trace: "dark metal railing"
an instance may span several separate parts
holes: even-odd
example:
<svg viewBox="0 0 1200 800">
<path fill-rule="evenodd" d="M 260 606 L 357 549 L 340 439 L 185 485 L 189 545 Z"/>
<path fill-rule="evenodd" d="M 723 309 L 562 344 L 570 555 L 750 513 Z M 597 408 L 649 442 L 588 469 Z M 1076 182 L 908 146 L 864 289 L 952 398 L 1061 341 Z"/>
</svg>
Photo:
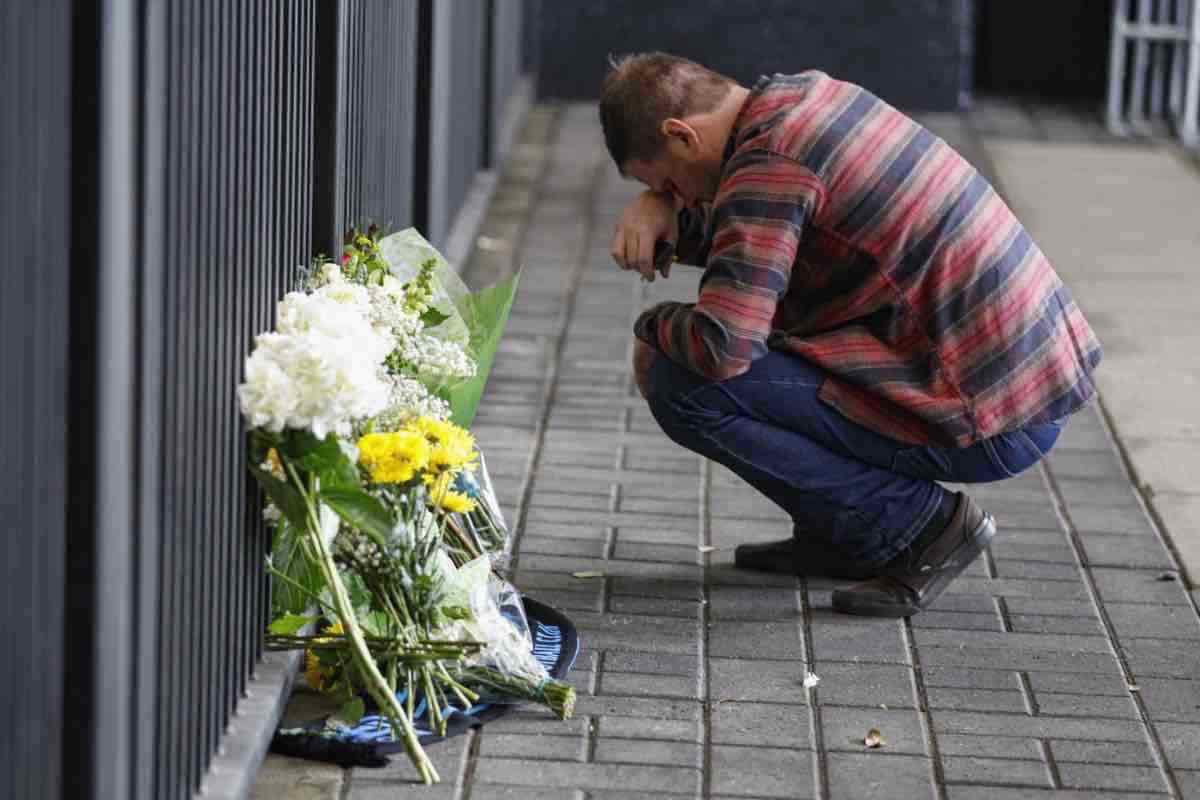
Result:
<svg viewBox="0 0 1200 800">
<path fill-rule="evenodd" d="M 41 0 L 36 4 L 6 4 L 0 16 L 5 107 L 22 110 L 0 121 L 0 229 L 9 265 L 0 304 L 0 373 L 17 416 L 0 437 L 8 574 L 4 631 L 21 656 L 0 660 L 0 689 L 14 734 L 0 738 L 0 797 L 185 799 L 205 781 L 260 661 L 270 596 L 262 562 L 268 543 L 256 491 L 246 476 L 236 388 L 255 333 L 272 327 L 274 308 L 314 249 L 332 254 L 346 225 L 368 219 L 401 228 L 425 217 L 445 230 L 480 168 L 499 113 L 493 99 L 516 83 L 521 26 L 497 15 L 510 1 L 422 0 L 413 3 L 384 0 L 106 0 L 96 3 Z"/>
</svg>

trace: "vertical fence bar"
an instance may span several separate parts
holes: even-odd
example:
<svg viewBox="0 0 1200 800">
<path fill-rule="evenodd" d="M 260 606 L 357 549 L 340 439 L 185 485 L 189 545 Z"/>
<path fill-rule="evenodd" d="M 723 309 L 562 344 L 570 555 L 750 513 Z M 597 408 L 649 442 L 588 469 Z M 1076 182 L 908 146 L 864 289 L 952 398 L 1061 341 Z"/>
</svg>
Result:
<svg viewBox="0 0 1200 800">
<path fill-rule="evenodd" d="M 5 509 L 0 551 L 7 578 L 0 590 L 0 600 L 8 611 L 0 623 L 0 636 L 23 645 L 0 663 L 0 692 L 6 711 L 6 733 L 0 736 L 0 797 L 57 800 L 64 795 L 64 651 L 68 514 L 63 499 L 68 494 L 67 466 L 78 452 L 67 434 L 70 416 L 67 400 L 69 390 L 72 236 L 61 225 L 71 214 L 72 83 L 72 43 L 77 28 L 70 3 L 52 0 L 48 2 L 0 4 L 0 102 L 11 111 L 0 119 L 0 244 L 7 256 L 0 302 L 0 374 L 4 375 L 6 424 L 0 427 L 0 506 Z"/>
<path fill-rule="evenodd" d="M 1192 0 L 1190 11 L 1190 40 L 1188 44 L 1188 61 L 1181 137 L 1186 146 L 1192 147 L 1200 145 L 1200 85 L 1200 0 Z"/>
<path fill-rule="evenodd" d="M 1129 0 L 1115 0 L 1113 8 L 1112 36 L 1110 46 L 1108 98 L 1106 115 L 1108 128 L 1115 133 L 1123 132 L 1125 128 L 1123 113 L 1123 100 L 1126 77 L 1125 71 L 1126 61 L 1126 33 L 1129 10 Z"/>
</svg>

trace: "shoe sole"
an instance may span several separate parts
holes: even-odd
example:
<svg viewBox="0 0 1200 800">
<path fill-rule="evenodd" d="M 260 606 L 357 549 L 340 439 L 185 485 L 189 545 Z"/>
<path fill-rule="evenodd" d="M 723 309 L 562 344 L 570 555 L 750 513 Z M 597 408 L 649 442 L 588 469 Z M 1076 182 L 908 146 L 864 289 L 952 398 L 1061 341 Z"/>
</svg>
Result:
<svg viewBox="0 0 1200 800">
<path fill-rule="evenodd" d="M 985 512 L 982 520 L 969 538 L 947 557 L 947 565 L 954 564 L 955 570 L 944 569 L 930 584 L 922 600 L 914 604 L 906 605 L 866 602 L 856 599 L 851 592 L 833 591 L 832 606 L 835 611 L 852 615 L 888 618 L 905 618 L 915 615 L 933 603 L 950 583 L 960 575 L 986 548 L 996 533 L 995 521 L 991 514 Z"/>
<path fill-rule="evenodd" d="M 800 570 L 773 563 L 769 565 L 754 564 L 739 560 L 735 551 L 734 567 L 750 571 L 809 578 L 827 578 L 835 580 L 864 581 L 880 575 L 880 570 L 857 572 L 853 572 L 841 569 L 813 570 Z"/>
</svg>

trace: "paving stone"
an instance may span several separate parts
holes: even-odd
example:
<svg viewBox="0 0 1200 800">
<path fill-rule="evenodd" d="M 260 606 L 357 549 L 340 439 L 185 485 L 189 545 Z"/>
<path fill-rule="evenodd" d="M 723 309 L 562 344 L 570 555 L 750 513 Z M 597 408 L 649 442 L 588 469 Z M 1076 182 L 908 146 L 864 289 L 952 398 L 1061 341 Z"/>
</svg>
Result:
<svg viewBox="0 0 1200 800">
<path fill-rule="evenodd" d="M 1052 788 L 1053 785 L 1047 765 L 1042 760 L 1016 760 L 1005 758 L 947 757 L 942 760 L 944 778 L 947 783 L 981 783 L 1005 785 L 1025 785 Z"/>
<path fill-rule="evenodd" d="M 897 709 L 835 707 L 827 706 L 820 709 L 825 748 L 829 751 L 865 752 L 864 738 L 871 729 L 878 729 L 886 743 L 886 753 L 918 754 L 925 755 L 927 751 L 919 715 L 915 710 Z"/>
<path fill-rule="evenodd" d="M 682 790 L 699 791 L 700 773 L 698 769 L 647 765 L 584 763 L 578 764 L 520 759 L 481 758 L 476 765 L 476 779 L 485 783 L 514 784 L 524 786 L 552 786 L 568 788 L 597 789 L 619 788 L 635 785 L 647 792 Z"/>
<path fill-rule="evenodd" d="M 1189 603 L 1186 592 L 1180 580 L 1163 581 L 1158 579 L 1162 573 L 1154 570 L 1139 570 L 1096 568 L 1092 570 L 1101 599 L 1105 603 L 1113 602 L 1140 603 L 1158 605 L 1185 605 Z"/>
<path fill-rule="evenodd" d="M 596 742 L 594 760 L 599 763 L 610 763 L 653 764 L 702 768 L 703 748 L 698 744 L 687 742 L 653 741 L 602 737 Z"/>
<path fill-rule="evenodd" d="M 684 676 L 662 675 L 653 675 L 617 672 L 604 672 L 600 680 L 598 693 L 629 696 L 659 697 L 689 699 L 699 699 L 700 690 L 696 679 Z"/>
<path fill-rule="evenodd" d="M 890 753 L 872 751 L 868 753 L 830 753 L 827 760 L 831 798 L 843 798 L 891 800 L 900 797 L 913 798 L 933 796 L 933 776 L 929 758 L 907 757 Z"/>
<path fill-rule="evenodd" d="M 1122 641 L 1137 637 L 1158 637 L 1177 640 L 1200 640 L 1200 621 L 1193 610 L 1187 606 L 1177 606 L 1106 603 L 1105 607 L 1116 634 Z"/>
<path fill-rule="evenodd" d="M 1081 537 L 1082 545 L 1089 565 L 1134 568 L 1167 570 L 1173 568 L 1169 555 L 1157 537 L 1135 537 L 1094 533 L 1087 533 Z"/>
<path fill-rule="evenodd" d="M 708 652 L 711 657 L 765 659 L 778 659 L 802 661 L 804 656 L 800 635 L 800 627 L 799 620 L 795 622 L 756 622 L 750 623 L 717 621 L 710 624 L 708 631 Z"/>
<path fill-rule="evenodd" d="M 1124 697 L 1076 694 L 1063 694 L 1044 692 L 1035 692 L 1034 697 L 1040 714 L 1056 716 L 1106 717 L 1136 719 L 1137 714 L 1136 707 L 1128 696 Z"/>
<path fill-rule="evenodd" d="M 1185 678 L 1200 676 L 1200 649 L 1194 641 L 1185 640 L 1177 641 L 1158 639 L 1122 639 L 1121 648 L 1128 661 L 1130 672 L 1139 680 L 1145 676 L 1155 676 Z"/>
<path fill-rule="evenodd" d="M 1167 792 L 1167 785 L 1161 770 L 1155 767 L 1069 763 L 1058 764 L 1062 782 L 1065 787 L 1082 789 L 1131 790 L 1154 792 Z"/>
<path fill-rule="evenodd" d="M 1044 716 L 1037 717 L 1015 714 L 945 711 L 940 711 L 931 718 L 936 733 L 967 733 L 981 736 L 985 735 L 1072 739 L 1098 739 L 1116 741 L 1140 741 L 1143 735 L 1141 725 L 1135 721 L 1085 719 Z"/>
<path fill-rule="evenodd" d="M 1014 632 L 1019 633 L 1084 635 L 1103 635 L 1105 631 L 1102 623 L 1098 617 L 1076 617 L 1033 615 L 1013 615 L 1009 614 L 1009 621 Z"/>
<path fill-rule="evenodd" d="M 1197 745 L 1200 740 L 1200 725 L 1164 722 L 1155 724 L 1155 728 L 1158 733 L 1169 764 L 1174 768 L 1187 769 L 1200 769 L 1200 749 Z"/>
<path fill-rule="evenodd" d="M 1020 684 L 1017 673 L 1011 670 L 985 669 L 975 669 L 952 667 L 924 666 L 922 672 L 926 687 L 943 687 L 965 689 L 1000 690 L 1020 690 Z"/>
<path fill-rule="evenodd" d="M 606 652 L 603 668 L 606 675 L 616 672 L 624 672 L 646 674 L 694 676 L 698 673 L 698 661 L 696 657 L 658 651 L 622 651 Z"/>
<path fill-rule="evenodd" d="M 1005 601 L 1010 614 L 1021 614 L 1051 616 L 1085 617 L 1098 619 L 1096 607 L 1091 603 L 1090 599 L 1072 600 L 1058 598 L 1046 599 L 1042 598 L 1005 595 Z"/>
<path fill-rule="evenodd" d="M 1003 649 L 1007 651 L 1065 652 L 1076 653 L 1112 653 L 1111 647 L 1107 639 L 1101 636 L 1087 636 L 1049 635 L 978 631 L 919 630 L 914 631 L 915 641 L 920 649 L 927 647 L 952 647 L 986 649 Z"/>
<path fill-rule="evenodd" d="M 603 539 L 593 538 L 589 539 L 557 538 L 525 535 L 521 538 L 520 549 L 523 554 L 536 554 L 592 558 L 603 558 L 606 544 Z"/>
<path fill-rule="evenodd" d="M 1042 756 L 1039 741 L 1032 738 L 1026 738 L 948 734 L 938 734 L 936 738 L 939 752 L 943 758 L 958 756 L 971 757 L 982 757 L 990 759 L 1009 759 L 1041 761 Z"/>
<path fill-rule="evenodd" d="M 474 800 L 585 800 L 585 793 L 579 789 L 554 787 L 544 788 L 524 786 L 509 786 L 481 783 L 477 780 L 472 782 L 470 797 Z M 395 798 L 397 794 L 393 791 L 387 798 Z M 380 794 L 381 800 L 384 796 Z"/>
<path fill-rule="evenodd" d="M 1083 505 L 1070 509 L 1071 521 L 1083 537 L 1097 533 L 1106 533 L 1143 536 L 1154 536 L 1154 531 L 1144 511 L 1139 508 L 1122 506 L 1112 507 Z"/>
<path fill-rule="evenodd" d="M 977 614 L 942 611 L 935 609 L 929 609 L 911 618 L 911 623 L 914 628 L 924 628 L 958 630 L 978 630 L 1000 632 L 1004 632 L 1004 625 L 1002 620 L 997 612 Z"/>
<path fill-rule="evenodd" d="M 713 745 L 711 756 L 711 786 L 714 797 L 721 795 L 733 797 L 814 798 L 813 758 L 809 752 L 799 750 L 761 747 Z"/>
<path fill-rule="evenodd" d="M 667 719 L 644 716 L 627 716 L 620 713 L 614 713 L 596 718 L 596 729 L 601 736 L 654 740 L 702 742 L 702 738 L 698 712 L 696 719 Z"/>
<path fill-rule="evenodd" d="M 656 650 L 683 654 L 697 652 L 699 646 L 700 626 L 698 621 L 686 621 L 676 618 L 618 614 L 586 615 L 581 613 L 573 619 L 582 637 L 590 647 L 597 649 L 642 650 Z"/>
<path fill-rule="evenodd" d="M 486 730 L 489 735 L 504 733 L 518 733 L 543 735 L 548 734 L 564 736 L 583 736 L 588 732 L 590 723 L 584 715 L 579 715 L 567 720 L 560 720 L 547 710 L 526 706 L 514 710 L 495 720 L 489 721 L 486 726 Z"/>
<path fill-rule="evenodd" d="M 933 667 L 947 667 L 954 666 L 1036 671 L 1054 671 L 1103 674 L 1117 671 L 1118 667 L 1110 653 L 1061 652 L 1030 650 L 1010 652 L 1000 648 L 971 648 L 950 646 L 942 647 L 926 646 L 921 648 L 920 655 L 923 664 Z"/>
<path fill-rule="evenodd" d="M 1153 755 L 1145 742 L 1115 742 L 1060 740 L 1054 739 L 1049 742 L 1050 750 L 1056 762 L 1069 762 L 1111 764 L 1150 765 L 1154 764 Z"/>
<path fill-rule="evenodd" d="M 627 541 L 617 537 L 613 554 L 613 559 L 636 561 L 654 561 L 668 563 L 691 564 L 702 564 L 702 557 L 697 545 L 693 544 L 652 544 L 641 542 Z"/>
<path fill-rule="evenodd" d="M 806 668 L 802 661 L 764 661 L 724 658 L 711 658 L 708 662 L 709 696 L 714 702 L 731 701 L 756 701 L 804 705 L 807 701 L 807 692 L 802 685 Z"/>
<path fill-rule="evenodd" d="M 1137 678 L 1136 682 L 1149 716 L 1154 722 L 1167 721 L 1200 723 L 1200 679 Z"/>
<path fill-rule="evenodd" d="M 701 603 L 697 601 L 673 598 L 655 598 L 624 596 L 617 595 L 610 598 L 608 603 L 610 612 L 621 614 L 646 614 L 663 617 L 675 617 L 694 620 L 698 619 L 701 607 Z"/>
<path fill-rule="evenodd" d="M 674 579 L 657 579 L 642 577 L 612 576 L 609 580 L 610 591 L 615 595 L 685 599 L 696 601 L 703 599 L 703 587 L 698 581 Z"/>
<path fill-rule="evenodd" d="M 1047 460 L 1052 472 L 1058 477 L 1073 479 L 1104 480 L 1119 482 L 1126 478 L 1125 472 L 1116 455 L 1110 451 L 1080 452 L 1072 450 L 1055 450 L 1048 455 Z"/>
<path fill-rule="evenodd" d="M 580 571 L 603 571 L 608 577 L 634 577 L 655 580 L 699 580 L 702 568 L 694 564 L 684 564 L 606 559 L 594 559 L 572 556 L 559 556 L 535 554 L 521 555 L 520 561 L 523 568 L 549 572 L 559 571 L 569 574 Z"/>
<path fill-rule="evenodd" d="M 1002 560 L 1045 561 L 1052 564 L 1075 564 L 1075 552 L 1061 531 L 1027 531 L 1006 531 L 992 540 L 989 549 L 993 558 Z M 1129 539 L 1123 535 L 1120 539 Z"/>
<path fill-rule="evenodd" d="M 341 800 L 346 771 L 336 765 L 319 763 L 268 753 L 256 776 L 250 797 L 254 800 Z"/>
<path fill-rule="evenodd" d="M 570 761 L 584 761 L 587 754 L 587 739 L 582 736 L 570 736 L 535 733 L 526 734 L 506 733 L 492 733 L 485 727 L 481 735 L 479 749 L 480 755 L 488 757 L 509 757 L 547 759 Z"/>
<path fill-rule="evenodd" d="M 1121 697 L 1128 697 L 1128 686 L 1123 675 L 1117 670 L 1115 660 L 1113 671 L 1107 674 L 1079 674 L 1060 672 L 1029 672 L 1026 676 L 1034 693 L 1052 693 L 1098 695 Z"/>
<path fill-rule="evenodd" d="M 1002 596 L 1007 599 L 1028 598 L 1043 601 L 1086 601 L 1089 597 L 1082 581 L 1046 581 L 1010 578 L 990 579 L 964 576 L 955 580 L 946 590 L 948 594 L 973 594 Z"/>
<path fill-rule="evenodd" d="M 818 675 L 820 682 L 817 687 L 818 699 L 823 704 L 899 709 L 915 707 L 912 672 L 907 666 L 897 665 L 858 664 L 845 662 L 823 662 Z"/>
<path fill-rule="evenodd" d="M 720 744 L 747 744 L 767 746 L 782 744 L 796 748 L 811 747 L 809 711 L 806 707 L 773 703 L 757 703 L 726 701 L 712 704 L 710 720 L 712 742 Z"/>
<path fill-rule="evenodd" d="M 797 593 L 794 589 L 780 589 L 756 587 L 712 586 L 709 591 L 709 608 L 712 618 L 716 620 L 746 620 L 752 625 L 754 621 L 785 621 L 791 619 L 799 620 L 800 614 Z"/>
<path fill-rule="evenodd" d="M 594 715 L 613 715 L 617 716 L 697 722 L 700 718 L 700 705 L 687 699 L 602 695 L 593 697 L 581 697 L 577 700 L 575 713 L 581 716 Z"/>
<path fill-rule="evenodd" d="M 1030 787 L 1003 787 L 988 785 L 955 784 L 947 787 L 946 794 L 947 800 L 1096 800 L 1098 794 L 1091 790 L 1046 789 Z M 1144 793 L 1106 792 L 1102 795 L 1105 800 L 1146 800 L 1154 795 Z"/>
<path fill-rule="evenodd" d="M 930 708 L 971 711 L 1003 711 L 1015 713 L 1023 713 L 1027 711 L 1025 700 L 1021 692 L 1015 687 L 1009 690 L 973 689 L 957 689 L 938 687 L 927 687 L 926 692 Z"/>
<path fill-rule="evenodd" d="M 1058 489 L 1070 507 L 1081 505 L 1122 506 L 1138 507 L 1138 498 L 1133 488 L 1125 478 L 1099 481 L 1073 478 L 1057 477 Z"/>
<path fill-rule="evenodd" d="M 908 663 L 908 652 L 902 636 L 902 623 L 892 620 L 859 619 L 842 616 L 821 618 L 814 615 L 811 630 L 814 663 L 820 664 L 827 661 L 856 661 Z"/>
<path fill-rule="evenodd" d="M 618 546 L 624 543 L 639 542 L 655 545 L 665 545 L 696 546 L 698 541 L 698 535 L 696 526 L 673 526 L 645 527 L 628 524 L 624 524 L 616 527 L 616 539 Z M 621 556 L 628 558 L 635 558 L 638 556 Z"/>
<path fill-rule="evenodd" d="M 1001 579 L 1014 578 L 1077 581 L 1080 574 L 1078 567 L 1072 563 L 1061 563 L 1005 559 L 996 559 L 995 564 L 996 576 Z"/>
<path fill-rule="evenodd" d="M 1180 788 L 1183 797 L 1193 797 L 1200 796 L 1200 771 L 1191 771 L 1175 770 L 1175 776 Z"/>
</svg>

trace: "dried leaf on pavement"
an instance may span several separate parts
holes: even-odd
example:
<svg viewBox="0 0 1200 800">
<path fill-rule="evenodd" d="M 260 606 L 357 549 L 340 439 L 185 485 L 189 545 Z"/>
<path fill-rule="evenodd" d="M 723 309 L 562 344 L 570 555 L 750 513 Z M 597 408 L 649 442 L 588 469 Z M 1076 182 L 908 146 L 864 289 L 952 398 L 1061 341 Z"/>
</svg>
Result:
<svg viewBox="0 0 1200 800">
<path fill-rule="evenodd" d="M 865 746 L 872 749 L 879 748 L 886 744 L 878 728 L 871 728 L 867 733 L 863 741 Z"/>
</svg>

